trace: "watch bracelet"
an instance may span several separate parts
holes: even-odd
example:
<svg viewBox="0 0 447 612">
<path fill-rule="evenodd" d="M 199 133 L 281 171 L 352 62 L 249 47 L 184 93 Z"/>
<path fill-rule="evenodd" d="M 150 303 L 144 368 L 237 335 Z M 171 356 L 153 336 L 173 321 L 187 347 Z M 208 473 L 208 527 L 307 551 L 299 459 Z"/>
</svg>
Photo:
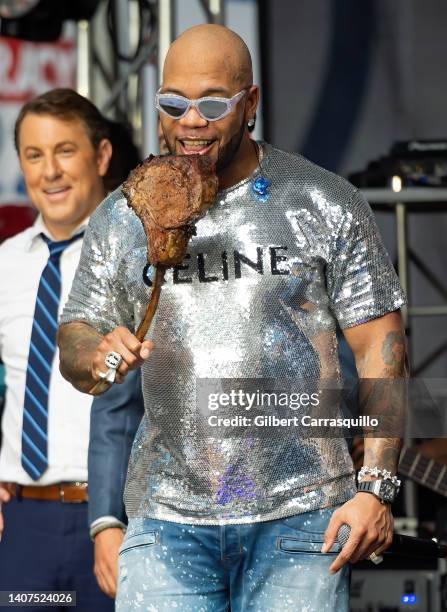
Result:
<svg viewBox="0 0 447 612">
<path fill-rule="evenodd" d="M 358 474 L 357 479 L 359 483 L 363 481 L 364 477 L 368 475 L 372 476 L 376 478 L 380 478 L 383 480 L 388 480 L 392 482 L 399 490 L 401 482 L 396 475 L 392 475 L 391 472 L 385 469 L 379 468 L 377 466 L 371 467 L 367 466 L 363 466 L 360 470 Z"/>
</svg>

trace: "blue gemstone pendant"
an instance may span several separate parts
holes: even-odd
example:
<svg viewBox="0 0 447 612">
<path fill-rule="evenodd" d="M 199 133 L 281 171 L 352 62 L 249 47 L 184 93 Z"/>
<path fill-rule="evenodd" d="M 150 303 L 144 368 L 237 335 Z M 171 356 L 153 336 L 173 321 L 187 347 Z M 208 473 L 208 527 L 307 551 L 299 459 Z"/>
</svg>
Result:
<svg viewBox="0 0 447 612">
<path fill-rule="evenodd" d="M 252 190 L 257 199 L 262 202 L 266 202 L 269 198 L 268 189 L 271 183 L 264 177 L 260 175 L 257 179 L 252 182 Z"/>
</svg>

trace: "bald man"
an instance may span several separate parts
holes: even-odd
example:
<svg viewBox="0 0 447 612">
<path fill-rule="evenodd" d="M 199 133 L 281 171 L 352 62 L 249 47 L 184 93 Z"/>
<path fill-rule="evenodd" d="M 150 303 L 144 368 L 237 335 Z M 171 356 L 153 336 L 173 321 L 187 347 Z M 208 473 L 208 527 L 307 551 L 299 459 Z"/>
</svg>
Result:
<svg viewBox="0 0 447 612">
<path fill-rule="evenodd" d="M 244 611 L 348 611 L 349 564 L 374 553 L 378 555 L 391 543 L 392 523 L 389 499 L 356 490 L 354 471 L 344 437 L 328 433 L 309 439 L 295 415 L 306 416 L 323 378 L 340 380 L 335 324 L 339 323 L 354 353 L 361 378 L 404 377 L 404 339 L 399 309 L 404 299 L 395 273 L 381 243 L 370 209 L 358 191 L 342 179 L 299 157 L 250 139 L 260 91 L 253 83 L 250 54 L 244 42 L 232 30 L 209 24 L 185 31 L 172 45 L 166 57 L 162 85 L 155 99 L 169 152 L 180 155 L 206 154 L 216 163 L 220 188 L 216 204 L 198 225 L 184 262 L 166 275 L 156 320 L 147 339 L 141 344 L 134 335 L 148 299 L 153 271 L 147 272 L 146 234 L 119 188 L 106 199 L 91 219 L 81 260 L 60 330 L 61 372 L 76 388 L 88 392 L 106 370 L 105 357 L 112 350 L 123 357 L 115 378 L 119 384 L 132 368 L 142 367 L 145 414 L 132 449 L 125 494 L 129 525 L 121 550 L 117 610 Z M 380 477 L 396 492 L 391 476 L 396 471 L 399 439 L 367 438 L 365 459 Z M 342 553 L 335 535 L 343 522 L 351 526 L 351 536 Z M 262 389 L 277 389 L 263 405 Z M 276 405 L 280 390 L 290 401 Z"/>
</svg>

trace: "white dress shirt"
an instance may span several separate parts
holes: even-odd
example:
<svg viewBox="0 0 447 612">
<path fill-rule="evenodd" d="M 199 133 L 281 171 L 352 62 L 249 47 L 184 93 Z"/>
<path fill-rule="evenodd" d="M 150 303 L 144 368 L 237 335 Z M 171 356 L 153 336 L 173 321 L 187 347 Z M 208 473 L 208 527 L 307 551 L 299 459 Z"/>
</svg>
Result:
<svg viewBox="0 0 447 612">
<path fill-rule="evenodd" d="M 78 391 L 62 377 L 59 371 L 59 353 L 57 349 L 54 357 L 49 389 L 48 410 L 48 467 L 38 481 L 33 481 L 21 465 L 21 444 L 25 382 L 35 303 L 41 274 L 49 257 L 49 248 L 38 234 L 42 233 L 51 236 L 39 216 L 33 226 L 3 243 L 0 248 L 0 354 L 5 365 L 6 399 L 2 421 L 2 437 L 0 453 L 0 481 L 15 482 L 24 485 L 31 484 L 44 485 L 65 481 L 87 481 L 87 458 L 92 397 Z M 62 280 L 59 315 L 67 299 L 80 256 L 82 240 L 77 240 L 66 248 L 60 258 L 60 268 Z M 87 218 L 72 235 L 84 230 L 88 222 Z"/>
</svg>

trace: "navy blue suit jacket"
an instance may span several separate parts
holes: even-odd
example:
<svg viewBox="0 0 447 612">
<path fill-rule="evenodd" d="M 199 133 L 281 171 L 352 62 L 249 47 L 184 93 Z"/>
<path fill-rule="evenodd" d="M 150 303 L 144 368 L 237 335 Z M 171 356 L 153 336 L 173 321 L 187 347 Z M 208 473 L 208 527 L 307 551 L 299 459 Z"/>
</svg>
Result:
<svg viewBox="0 0 447 612">
<path fill-rule="evenodd" d="M 95 520 L 103 516 L 112 516 L 127 524 L 127 519 L 124 506 L 123 495 L 129 457 L 134 438 L 144 412 L 140 369 L 129 372 L 123 384 L 116 384 L 103 395 L 96 397 L 92 404 L 90 424 L 90 437 L 88 457 L 89 525 Z"/>
</svg>

